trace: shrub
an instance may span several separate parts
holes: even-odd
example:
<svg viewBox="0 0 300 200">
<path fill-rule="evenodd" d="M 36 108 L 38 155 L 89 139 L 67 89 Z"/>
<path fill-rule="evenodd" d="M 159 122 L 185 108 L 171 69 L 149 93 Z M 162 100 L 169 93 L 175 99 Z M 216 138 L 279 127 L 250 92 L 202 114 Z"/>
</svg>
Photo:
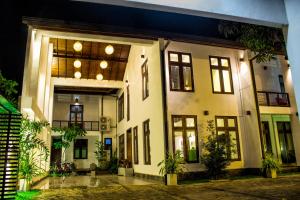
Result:
<svg viewBox="0 0 300 200">
<path fill-rule="evenodd" d="M 183 163 L 183 160 L 181 156 L 181 152 L 180 151 L 176 151 L 174 155 L 175 156 L 168 154 L 166 159 L 162 160 L 159 164 L 158 162 L 158 167 L 161 167 L 159 172 L 161 175 L 172 174 L 177 174 L 181 172 L 182 172 L 182 167 L 183 166 L 179 165 Z"/>
<path fill-rule="evenodd" d="M 280 165 L 279 161 L 272 156 L 272 154 L 266 154 L 266 156 L 262 161 L 262 169 L 260 169 L 264 172 L 268 171 L 269 170 L 276 170 L 276 171 L 280 170 Z"/>
</svg>

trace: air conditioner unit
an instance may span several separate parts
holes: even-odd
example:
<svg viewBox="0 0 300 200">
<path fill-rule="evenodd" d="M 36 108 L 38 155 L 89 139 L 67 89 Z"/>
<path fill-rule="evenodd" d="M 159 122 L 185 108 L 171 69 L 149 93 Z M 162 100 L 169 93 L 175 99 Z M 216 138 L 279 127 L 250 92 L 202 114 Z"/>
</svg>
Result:
<svg viewBox="0 0 300 200">
<path fill-rule="evenodd" d="M 106 132 L 110 132 L 110 127 L 111 129 L 110 124 L 111 126 L 111 121 L 109 117 L 105 117 L 104 116 L 100 117 L 100 131 Z"/>
</svg>

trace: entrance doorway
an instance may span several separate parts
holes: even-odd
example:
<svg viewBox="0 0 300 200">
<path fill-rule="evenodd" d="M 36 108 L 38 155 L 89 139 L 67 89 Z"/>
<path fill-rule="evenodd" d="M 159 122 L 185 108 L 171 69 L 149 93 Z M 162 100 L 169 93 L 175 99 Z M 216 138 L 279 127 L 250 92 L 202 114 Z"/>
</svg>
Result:
<svg viewBox="0 0 300 200">
<path fill-rule="evenodd" d="M 264 150 L 266 153 L 270 154 L 274 153 L 272 151 L 272 147 L 271 138 L 270 131 L 269 122 L 267 121 L 262 121 L 262 128 L 263 138 Z"/>
<path fill-rule="evenodd" d="M 127 155 L 127 160 L 131 161 L 129 162 L 132 163 L 132 132 L 131 128 L 129 129 L 128 129 L 126 134 L 126 138 L 127 142 L 126 140 Z"/>
<path fill-rule="evenodd" d="M 105 138 L 104 141 L 104 150 L 106 150 L 108 154 L 107 155 L 107 156 L 110 160 L 112 157 L 112 138 Z"/>
<path fill-rule="evenodd" d="M 277 122 L 277 126 L 279 142 L 280 147 L 281 157 L 282 163 L 287 164 L 296 162 L 295 153 L 293 142 L 293 138 L 291 129 L 291 125 L 290 122 Z"/>
<path fill-rule="evenodd" d="M 51 165 L 50 163 L 51 166 L 55 165 L 55 163 L 61 163 L 62 149 L 60 148 L 58 149 L 54 148 L 54 143 L 59 142 L 61 142 L 62 139 L 58 137 L 57 138 L 53 137 L 52 139 L 51 154 L 50 161 Z"/>
</svg>

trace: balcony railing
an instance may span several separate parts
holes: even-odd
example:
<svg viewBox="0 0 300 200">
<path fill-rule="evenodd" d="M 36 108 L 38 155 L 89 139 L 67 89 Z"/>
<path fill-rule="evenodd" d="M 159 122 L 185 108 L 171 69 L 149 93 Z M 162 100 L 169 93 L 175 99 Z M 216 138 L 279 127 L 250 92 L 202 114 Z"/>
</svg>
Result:
<svg viewBox="0 0 300 200">
<path fill-rule="evenodd" d="M 75 124 L 87 131 L 98 131 L 100 130 L 99 125 L 99 121 L 89 121 L 77 122 L 73 122 L 65 120 L 53 120 L 52 127 L 57 128 L 61 128 L 70 127 L 70 126 Z"/>
<path fill-rule="evenodd" d="M 269 92 L 262 91 L 259 91 L 257 92 L 258 102 L 260 106 L 269 106 L 286 107 L 290 107 L 290 102 L 288 93 Z"/>
</svg>

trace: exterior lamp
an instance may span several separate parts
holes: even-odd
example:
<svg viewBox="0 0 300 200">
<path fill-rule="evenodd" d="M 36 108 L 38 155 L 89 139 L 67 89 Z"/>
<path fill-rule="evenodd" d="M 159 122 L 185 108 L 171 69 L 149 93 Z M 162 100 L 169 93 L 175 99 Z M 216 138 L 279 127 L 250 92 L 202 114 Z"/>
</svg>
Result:
<svg viewBox="0 0 300 200">
<path fill-rule="evenodd" d="M 106 45 L 105 52 L 107 55 L 110 55 L 114 53 L 114 47 L 112 45 L 108 45 L 107 47 Z"/>
<path fill-rule="evenodd" d="M 78 41 L 74 43 L 73 46 L 73 47 L 76 52 L 80 52 L 82 50 L 82 46 L 81 42 Z"/>
<path fill-rule="evenodd" d="M 98 75 L 97 73 L 96 79 L 99 80 L 103 80 L 103 76 L 100 72 Z"/>
<path fill-rule="evenodd" d="M 100 62 L 100 66 L 102 69 L 106 69 L 108 66 L 108 65 L 107 61 L 104 60 Z"/>
<path fill-rule="evenodd" d="M 80 68 L 81 66 L 81 61 L 77 59 L 76 59 L 73 64 L 75 68 Z"/>
<path fill-rule="evenodd" d="M 78 72 L 75 72 L 74 76 L 75 78 L 80 79 L 81 77 L 81 72 L 77 71 Z"/>
</svg>

